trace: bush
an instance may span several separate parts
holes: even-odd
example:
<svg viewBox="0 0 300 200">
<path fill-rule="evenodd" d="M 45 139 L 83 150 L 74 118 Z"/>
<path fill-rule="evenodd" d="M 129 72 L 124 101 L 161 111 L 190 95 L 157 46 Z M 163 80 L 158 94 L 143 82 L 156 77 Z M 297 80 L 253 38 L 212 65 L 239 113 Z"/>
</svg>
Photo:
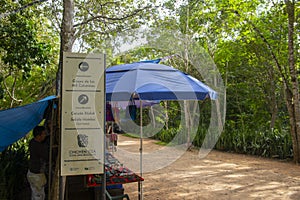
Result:
<svg viewBox="0 0 300 200">
<path fill-rule="evenodd" d="M 22 139 L 12 145 L 5 150 L 0 154 L 0 199 L 3 200 L 18 199 L 18 195 L 22 191 L 28 186 L 26 176 L 27 171 L 28 167 L 28 145 L 26 139 Z M 24 197 L 23 195 L 23 199 L 25 199 Z"/>
<path fill-rule="evenodd" d="M 227 130 L 222 134 L 216 146 L 216 149 L 229 151 L 233 151 L 238 153 L 242 153 L 261 156 L 266 157 L 270 157 L 284 159 L 292 157 L 292 142 L 290 134 L 287 130 L 281 130 L 276 129 L 272 130 L 265 130 L 261 131 L 245 130 L 238 131 L 238 130 L 228 132 Z"/>
</svg>

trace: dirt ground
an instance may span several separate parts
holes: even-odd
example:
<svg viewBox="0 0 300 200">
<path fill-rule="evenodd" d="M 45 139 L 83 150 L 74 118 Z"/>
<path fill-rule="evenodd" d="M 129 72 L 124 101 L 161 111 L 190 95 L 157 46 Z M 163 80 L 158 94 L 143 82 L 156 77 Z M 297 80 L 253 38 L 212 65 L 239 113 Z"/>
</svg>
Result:
<svg viewBox="0 0 300 200">
<path fill-rule="evenodd" d="M 155 171 L 143 173 L 143 198 L 146 200 L 187 200 L 210 199 L 224 200 L 257 199 L 271 200 L 278 199 L 282 200 L 293 199 L 300 199 L 300 167 L 290 162 L 256 157 L 252 156 L 229 153 L 217 151 L 211 151 L 205 158 L 199 158 L 199 150 L 191 150 L 184 153 L 180 158 L 176 159 L 173 163 Z M 130 138 L 119 135 L 118 150 L 113 154 L 122 161 L 125 151 L 134 151 L 138 152 L 140 143 L 139 139 Z M 144 154 L 154 151 L 163 147 L 155 143 L 156 141 L 145 139 L 143 141 L 143 150 Z M 138 191 L 137 183 L 124 184 L 125 191 L 133 200 L 138 199 Z M 135 166 L 128 166 L 130 169 Z M 146 163 L 146 165 L 151 165 L 151 163 Z"/>
</svg>

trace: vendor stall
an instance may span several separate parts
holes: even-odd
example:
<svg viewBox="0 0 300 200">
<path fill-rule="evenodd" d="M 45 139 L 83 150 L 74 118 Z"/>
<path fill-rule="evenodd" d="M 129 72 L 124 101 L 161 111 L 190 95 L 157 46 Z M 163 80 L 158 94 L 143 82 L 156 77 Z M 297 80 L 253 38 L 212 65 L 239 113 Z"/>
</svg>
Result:
<svg viewBox="0 0 300 200">
<path fill-rule="evenodd" d="M 138 184 L 138 189 L 140 193 L 141 185 L 141 181 L 144 181 L 144 179 L 126 167 L 121 163 L 110 153 L 106 153 L 105 160 L 105 169 L 107 190 L 108 189 L 113 185 L 118 186 L 129 183 L 137 182 Z M 103 175 L 99 174 L 91 174 L 86 176 L 86 186 L 89 187 L 100 187 L 102 182 Z M 122 189 L 122 187 L 115 187 L 118 188 Z"/>
<path fill-rule="evenodd" d="M 143 101 L 148 100 L 148 101 L 175 100 L 202 100 L 209 99 L 213 100 L 217 99 L 217 92 L 195 78 L 179 70 L 169 66 L 161 64 L 158 64 L 160 59 L 152 61 L 144 61 L 133 63 L 113 66 L 106 69 L 106 101 L 126 101 L 131 102 L 136 100 L 140 100 L 140 135 L 140 149 L 139 147 L 140 155 L 140 170 L 139 175 L 142 176 L 143 172 L 143 127 L 142 123 L 143 119 L 142 111 L 143 105 Z M 139 193 L 139 198 L 143 199 L 143 188 Z M 189 128 L 188 130 L 188 135 L 191 135 Z M 130 124 L 130 121 L 126 122 Z M 161 156 L 164 157 L 163 153 Z M 132 126 L 134 126 L 132 121 Z"/>
</svg>

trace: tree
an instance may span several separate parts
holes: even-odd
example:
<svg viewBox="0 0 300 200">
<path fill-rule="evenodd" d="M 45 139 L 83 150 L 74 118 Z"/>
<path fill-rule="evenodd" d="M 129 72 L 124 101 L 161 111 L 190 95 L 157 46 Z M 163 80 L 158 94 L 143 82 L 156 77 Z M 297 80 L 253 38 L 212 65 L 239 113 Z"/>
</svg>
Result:
<svg viewBox="0 0 300 200">
<path fill-rule="evenodd" d="M 144 6 L 145 2 L 143 1 L 135 1 L 129 0 L 125 2 L 123 1 L 105 1 L 95 0 L 88 2 L 80 0 L 63 0 L 63 9 L 61 21 L 60 37 L 61 39 L 59 64 L 56 79 L 56 94 L 60 96 L 61 90 L 61 70 L 63 58 L 63 52 L 72 52 L 74 43 L 77 41 L 79 46 L 83 47 L 91 45 L 91 46 L 99 51 L 104 48 L 99 48 L 99 45 L 104 44 L 104 39 L 121 31 L 126 31 L 126 29 L 138 26 L 144 23 L 146 19 L 150 17 L 150 15 L 147 11 L 151 8 L 153 4 L 149 3 Z M 63 195 L 64 193 L 64 180 L 62 180 L 60 188 L 57 185 L 52 188 L 55 190 L 53 197 L 55 199 L 59 193 Z M 57 163 L 56 168 L 56 181 L 53 182 L 57 184 L 59 171 L 58 170 L 59 166 Z M 57 118 L 58 128 L 60 125 L 60 118 Z M 63 189 L 63 191 L 58 192 L 58 188 Z M 90 52 L 88 48 L 85 48 L 86 52 Z M 55 134 L 60 134 L 58 130 Z M 58 163 L 59 156 L 56 162 Z"/>
<path fill-rule="evenodd" d="M 53 75 L 55 71 L 55 46 L 53 43 L 56 37 L 51 37 L 50 41 L 51 32 L 48 28 L 46 20 L 34 6 L 28 6 L 32 1 L 10 1 L 5 0 L 0 2 L 0 13 L 5 13 L 0 15 L 0 100 L 0 109 L 2 110 L 24 104 L 31 103 L 47 95 L 52 94 L 52 83 L 55 78 Z M 24 198 L 24 194 L 22 190 L 26 187 L 26 177 L 28 161 L 28 154 L 27 137 L 25 137 L 10 146 L 0 154 L 1 171 L 0 174 L 1 186 L 0 199 L 13 199 Z"/>
<path fill-rule="evenodd" d="M 264 62 L 269 64 L 265 65 L 266 69 L 269 69 L 273 64 L 272 70 L 269 70 L 269 76 L 274 78 L 279 77 L 281 78 L 270 82 L 277 83 L 281 80 L 283 84 L 290 123 L 290 128 L 293 144 L 294 160 L 297 164 L 300 160 L 299 147 L 299 92 L 298 77 L 294 57 L 295 47 L 299 46 L 294 44 L 295 35 L 294 30 L 295 15 L 295 5 L 295 1 L 285 1 L 285 7 L 282 2 L 274 3 L 270 6 L 261 6 L 266 10 L 258 14 L 259 18 L 256 19 L 252 17 L 248 19 L 246 12 L 241 12 L 241 7 L 235 7 L 239 4 L 224 4 L 227 6 L 222 6 L 222 10 L 226 10 L 242 23 L 246 21 L 248 28 L 243 30 L 252 30 L 259 38 L 266 52 L 265 57 L 269 57 L 271 62 Z M 269 95 L 273 109 L 271 124 L 274 124 L 275 117 L 277 108 L 277 104 L 275 102 L 276 96 L 273 97 L 274 91 Z M 269 92 L 275 88 L 271 85 Z M 244 35 L 248 38 L 249 35 Z M 263 55 L 262 50 L 260 55 Z M 260 5 L 266 5 L 265 3 Z M 288 40 L 288 43 L 284 42 Z"/>
<path fill-rule="evenodd" d="M 286 21 L 288 33 L 288 42 L 287 46 L 288 52 L 283 50 L 281 52 L 285 52 L 288 62 L 282 61 L 280 60 L 281 56 L 275 53 L 276 48 L 276 44 L 271 41 L 253 22 L 249 21 L 252 28 L 258 35 L 262 40 L 264 44 L 267 48 L 271 56 L 274 63 L 277 68 L 283 82 L 285 94 L 286 104 L 288 111 L 290 123 L 290 128 L 293 144 L 293 151 L 294 161 L 299 164 L 300 160 L 300 113 L 299 94 L 298 73 L 296 68 L 295 51 L 294 38 L 296 37 L 294 32 L 295 24 L 295 1 L 284 0 L 286 12 L 281 12 L 283 17 L 285 17 Z M 273 5 L 276 10 L 281 3 Z M 240 17 L 240 13 L 236 9 L 234 12 Z"/>
<path fill-rule="evenodd" d="M 37 19 L 36 7 L 32 7 L 18 12 L 15 11 L 28 1 L 18 2 L 2 1 L 1 4 L 2 13 L 12 11 L 12 13 L 8 14 L 0 19 L 0 41 L 1 45 L 0 50 L 1 55 L 0 66 L 0 73 L 1 85 L 0 89 L 1 97 L 5 102 L 10 104 L 9 107 L 33 101 L 29 98 L 31 97 L 35 99 L 42 96 L 45 91 L 40 91 L 44 88 L 49 86 L 43 82 L 48 78 L 51 79 L 46 72 L 46 68 L 50 70 L 53 66 L 51 63 L 55 57 L 52 54 L 56 51 L 47 39 L 47 33 L 39 34 L 40 31 L 47 26 L 45 23 L 46 18 L 41 17 Z M 25 87 L 30 78 L 38 84 L 33 87 L 32 81 L 31 86 L 30 91 Z M 6 108 L 7 104 L 2 105 Z M 26 94 L 26 89 L 29 94 Z"/>
<path fill-rule="evenodd" d="M 288 45 L 288 17 L 286 9 L 287 1 L 272 2 L 266 1 L 219 1 L 211 0 L 198 2 L 200 1 L 190 1 L 184 2 L 177 12 L 180 17 L 178 22 L 183 32 L 190 32 L 209 53 L 210 55 L 218 65 L 219 69 L 223 74 L 227 86 L 228 105 L 227 122 L 235 122 L 237 131 L 240 131 L 243 137 L 244 133 L 239 127 L 243 127 L 244 131 L 248 131 L 254 134 L 257 129 L 269 127 L 270 131 L 283 127 L 280 131 L 284 131 L 284 124 L 286 116 L 293 119 L 293 113 L 287 114 L 288 102 L 283 106 L 281 99 L 286 98 L 293 90 L 292 85 L 296 88 L 297 83 L 292 84 L 291 80 L 295 80 L 295 74 L 293 79 L 288 71 L 293 71 L 288 68 L 288 57 L 294 57 L 288 54 L 288 46 L 298 47 L 298 44 L 294 45 Z M 290 127 L 293 127 L 293 122 L 290 122 Z M 291 6 L 292 10 L 299 11 Z M 297 5 L 294 1 L 290 4 Z M 297 94 L 295 88 L 293 94 Z M 282 95 L 284 90 L 286 95 Z M 294 145 L 295 152 L 297 150 Z M 293 158 L 297 160 L 297 156 Z M 296 97 L 288 99 L 295 99 Z"/>
<path fill-rule="evenodd" d="M 294 161 L 299 164 L 300 160 L 300 118 L 299 85 L 298 80 L 299 76 L 298 71 L 296 67 L 296 63 L 297 61 L 295 57 L 295 52 L 300 49 L 295 49 L 294 38 L 296 37 L 294 32 L 295 26 L 296 17 L 295 12 L 295 6 L 300 4 L 298 1 L 297 5 L 294 0 L 290 1 L 291 0 L 285 0 L 286 9 L 288 20 L 288 70 L 285 71 L 285 75 L 283 71 L 281 71 L 282 77 L 284 80 L 287 106 L 290 119 L 291 133 L 293 140 Z M 299 15 L 296 16 L 299 18 Z"/>
</svg>

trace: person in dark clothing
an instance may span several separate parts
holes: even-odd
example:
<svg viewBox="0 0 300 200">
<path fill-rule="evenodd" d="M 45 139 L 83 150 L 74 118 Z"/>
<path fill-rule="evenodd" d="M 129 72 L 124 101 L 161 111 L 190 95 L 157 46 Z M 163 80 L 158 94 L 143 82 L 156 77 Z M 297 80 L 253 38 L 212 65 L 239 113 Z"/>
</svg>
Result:
<svg viewBox="0 0 300 200">
<path fill-rule="evenodd" d="M 46 131 L 45 127 L 41 126 L 36 126 L 33 130 L 33 134 L 34 138 L 30 141 L 29 146 L 30 156 L 29 165 L 29 169 L 27 175 L 28 182 L 30 183 L 32 193 L 31 198 L 33 200 L 44 200 L 45 198 L 45 193 L 44 188 L 46 184 L 47 180 L 45 174 L 46 163 L 48 162 L 49 158 L 49 148 L 47 144 L 43 142 L 45 140 L 46 136 Z"/>
</svg>

